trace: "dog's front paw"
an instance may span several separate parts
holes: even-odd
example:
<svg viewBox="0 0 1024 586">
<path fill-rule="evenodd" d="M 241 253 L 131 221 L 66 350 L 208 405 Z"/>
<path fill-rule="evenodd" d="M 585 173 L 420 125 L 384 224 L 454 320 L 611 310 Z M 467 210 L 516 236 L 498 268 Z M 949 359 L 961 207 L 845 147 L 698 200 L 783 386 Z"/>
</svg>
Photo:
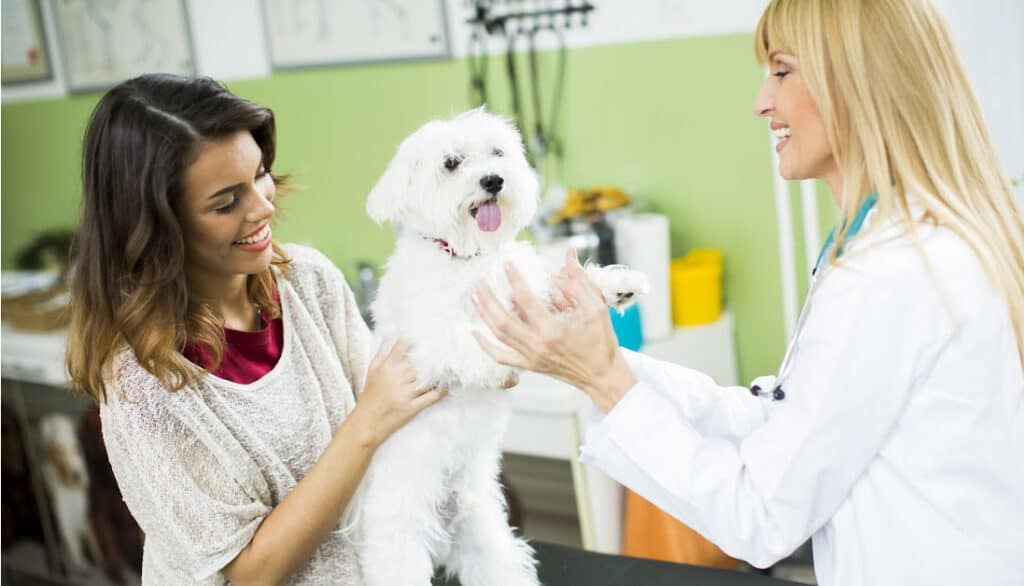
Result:
<svg viewBox="0 0 1024 586">
<path fill-rule="evenodd" d="M 649 281 L 646 274 L 623 265 L 611 265 L 603 267 L 589 266 L 586 269 L 588 276 L 600 289 L 605 302 L 608 306 L 623 310 L 649 291 Z"/>
</svg>

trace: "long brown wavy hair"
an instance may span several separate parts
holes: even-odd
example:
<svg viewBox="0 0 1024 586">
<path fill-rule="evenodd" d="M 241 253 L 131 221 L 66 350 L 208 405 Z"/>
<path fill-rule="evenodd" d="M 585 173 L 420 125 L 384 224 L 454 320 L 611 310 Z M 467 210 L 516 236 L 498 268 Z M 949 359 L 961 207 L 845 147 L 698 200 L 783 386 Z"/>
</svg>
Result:
<svg viewBox="0 0 1024 586">
<path fill-rule="evenodd" d="M 93 111 L 84 137 L 82 161 L 83 198 L 80 224 L 74 244 L 76 260 L 69 279 L 72 298 L 66 361 L 73 389 L 99 402 L 107 400 L 106 385 L 112 380 L 115 357 L 125 348 L 171 392 L 192 383 L 202 373 L 218 369 L 224 355 L 223 317 L 191 295 L 186 276 L 186 249 L 175 205 L 183 190 L 183 176 L 204 143 L 248 130 L 261 150 L 265 167 L 269 172 L 275 157 L 275 124 L 272 110 L 238 97 L 212 79 L 153 74 L 130 79 L 106 92 Z M 249 300 L 275 318 L 281 315 L 274 294 L 272 268 L 248 278 Z M 202 371 L 181 354 L 187 340 L 211 348 L 216 363 Z M 286 268 L 287 257 L 275 242 L 273 264 Z M 284 188 L 285 178 L 272 174 L 275 183 Z"/>
</svg>

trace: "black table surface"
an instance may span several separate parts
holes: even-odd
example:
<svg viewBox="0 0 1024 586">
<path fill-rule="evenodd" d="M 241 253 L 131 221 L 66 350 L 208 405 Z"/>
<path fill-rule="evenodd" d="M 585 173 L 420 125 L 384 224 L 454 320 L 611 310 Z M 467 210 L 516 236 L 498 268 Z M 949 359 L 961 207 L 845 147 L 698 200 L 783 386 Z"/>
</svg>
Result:
<svg viewBox="0 0 1024 586">
<path fill-rule="evenodd" d="M 559 545 L 540 542 L 530 542 L 535 549 L 540 581 L 545 586 L 684 586 L 688 585 L 715 586 L 793 586 L 798 583 L 754 574 L 637 558 L 596 553 Z M 439 578 L 434 580 L 434 586 L 459 586 L 456 578 L 449 581 Z"/>
</svg>

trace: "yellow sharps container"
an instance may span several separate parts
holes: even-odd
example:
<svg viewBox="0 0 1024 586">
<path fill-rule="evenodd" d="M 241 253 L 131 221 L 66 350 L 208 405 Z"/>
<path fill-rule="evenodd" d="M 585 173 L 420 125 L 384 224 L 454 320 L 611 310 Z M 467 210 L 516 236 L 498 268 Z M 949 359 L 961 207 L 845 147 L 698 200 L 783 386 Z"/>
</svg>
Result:
<svg viewBox="0 0 1024 586">
<path fill-rule="evenodd" d="M 700 248 L 691 250 L 685 257 L 672 260 L 670 271 L 673 321 L 677 326 L 688 326 L 708 323 L 716 321 L 722 312 L 722 288 L 723 256 L 721 250 Z"/>
</svg>

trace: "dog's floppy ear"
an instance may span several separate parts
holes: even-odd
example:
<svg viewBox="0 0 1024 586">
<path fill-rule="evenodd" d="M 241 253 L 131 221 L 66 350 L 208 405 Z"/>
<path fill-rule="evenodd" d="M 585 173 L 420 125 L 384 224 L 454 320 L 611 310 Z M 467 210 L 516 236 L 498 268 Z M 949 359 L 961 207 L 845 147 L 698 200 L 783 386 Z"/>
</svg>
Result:
<svg viewBox="0 0 1024 586">
<path fill-rule="evenodd" d="M 409 199 L 409 192 L 412 188 L 412 181 L 418 161 L 412 158 L 401 146 L 398 151 L 368 196 L 366 207 L 369 217 L 379 224 L 386 222 L 400 222 L 405 212 L 405 204 Z"/>
</svg>

